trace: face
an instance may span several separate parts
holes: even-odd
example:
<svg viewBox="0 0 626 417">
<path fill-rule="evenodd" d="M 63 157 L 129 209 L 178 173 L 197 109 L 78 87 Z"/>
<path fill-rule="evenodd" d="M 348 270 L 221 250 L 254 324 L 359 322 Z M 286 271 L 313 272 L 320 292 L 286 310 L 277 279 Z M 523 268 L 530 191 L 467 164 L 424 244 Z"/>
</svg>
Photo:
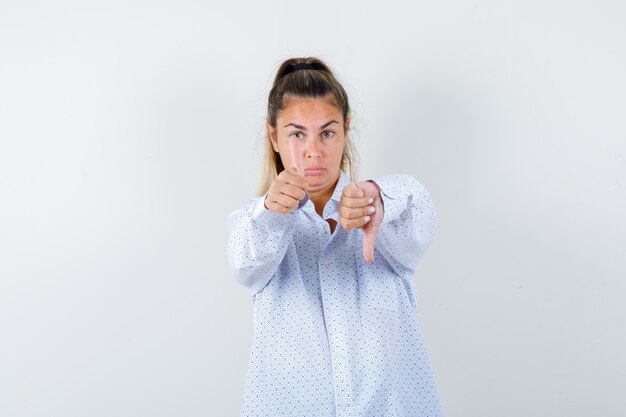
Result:
<svg viewBox="0 0 626 417">
<path fill-rule="evenodd" d="M 267 126 L 274 150 L 278 151 L 285 168 L 297 167 L 300 173 L 307 177 L 309 185 L 308 192 L 313 193 L 324 192 L 334 187 L 340 172 L 340 166 L 345 143 L 345 135 L 346 129 L 341 112 L 332 101 L 324 98 L 291 98 L 286 103 L 286 107 L 278 114 L 276 130 L 268 122 Z M 349 117 L 346 122 L 349 126 Z"/>
</svg>

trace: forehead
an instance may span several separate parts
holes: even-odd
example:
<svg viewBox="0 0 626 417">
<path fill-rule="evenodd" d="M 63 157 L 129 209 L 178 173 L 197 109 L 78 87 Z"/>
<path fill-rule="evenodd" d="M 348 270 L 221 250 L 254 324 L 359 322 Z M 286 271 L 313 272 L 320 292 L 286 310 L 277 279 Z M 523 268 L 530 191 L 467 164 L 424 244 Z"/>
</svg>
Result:
<svg viewBox="0 0 626 417">
<path fill-rule="evenodd" d="M 288 121 L 286 122 L 297 120 L 301 122 L 309 121 L 312 122 L 318 121 L 323 119 L 325 121 L 333 118 L 340 122 L 341 118 L 341 113 L 332 98 L 314 98 L 292 97 L 285 97 L 284 102 L 284 107 L 280 112 L 278 116 L 279 120 Z"/>
</svg>

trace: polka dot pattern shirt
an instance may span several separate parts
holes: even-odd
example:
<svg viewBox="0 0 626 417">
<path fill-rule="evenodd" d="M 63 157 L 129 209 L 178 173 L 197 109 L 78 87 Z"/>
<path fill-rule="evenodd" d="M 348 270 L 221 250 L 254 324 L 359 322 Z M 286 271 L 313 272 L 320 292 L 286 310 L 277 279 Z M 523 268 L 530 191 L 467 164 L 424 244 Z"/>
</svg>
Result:
<svg viewBox="0 0 626 417">
<path fill-rule="evenodd" d="M 274 213 L 264 208 L 264 197 L 257 197 L 228 216 L 229 237 L 228 248 L 229 263 L 236 280 L 250 290 L 254 306 L 254 336 L 248 367 L 241 416 L 389 417 L 412 416 L 434 417 L 443 415 L 428 355 L 419 327 L 417 297 L 413 282 L 415 267 L 432 240 L 436 219 L 433 203 L 426 189 L 413 177 L 406 175 L 389 175 L 373 180 L 379 185 L 384 205 L 384 218 L 376 239 L 374 264 L 368 264 L 362 256 L 363 232 L 359 229 L 348 231 L 340 226 L 337 210 L 343 187 L 351 182 L 342 171 L 335 190 L 320 218 L 310 200 L 289 214 Z M 338 221 L 335 231 L 331 234 L 327 218 Z"/>
</svg>

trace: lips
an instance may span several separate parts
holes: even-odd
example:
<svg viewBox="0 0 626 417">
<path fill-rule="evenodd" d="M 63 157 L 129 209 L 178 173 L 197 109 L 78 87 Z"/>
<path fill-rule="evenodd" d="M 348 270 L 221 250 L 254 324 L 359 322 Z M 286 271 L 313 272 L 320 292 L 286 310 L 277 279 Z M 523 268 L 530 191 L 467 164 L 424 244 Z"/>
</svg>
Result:
<svg viewBox="0 0 626 417">
<path fill-rule="evenodd" d="M 325 170 L 325 168 L 318 166 L 314 166 L 305 169 L 305 174 L 310 175 L 318 175 L 322 174 Z"/>
</svg>

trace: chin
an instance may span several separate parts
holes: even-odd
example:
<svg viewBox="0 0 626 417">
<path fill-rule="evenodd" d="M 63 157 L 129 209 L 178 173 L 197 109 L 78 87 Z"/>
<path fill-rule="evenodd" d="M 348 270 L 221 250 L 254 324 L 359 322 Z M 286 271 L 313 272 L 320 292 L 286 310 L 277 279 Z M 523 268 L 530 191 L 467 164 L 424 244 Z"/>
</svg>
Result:
<svg viewBox="0 0 626 417">
<path fill-rule="evenodd" d="M 310 178 L 309 180 L 307 190 L 314 191 L 324 184 L 319 181 L 312 181 Z"/>
<path fill-rule="evenodd" d="M 308 182 L 308 189 L 312 191 L 323 189 L 334 184 L 333 180 L 329 174 L 318 176 L 307 176 Z"/>
</svg>

